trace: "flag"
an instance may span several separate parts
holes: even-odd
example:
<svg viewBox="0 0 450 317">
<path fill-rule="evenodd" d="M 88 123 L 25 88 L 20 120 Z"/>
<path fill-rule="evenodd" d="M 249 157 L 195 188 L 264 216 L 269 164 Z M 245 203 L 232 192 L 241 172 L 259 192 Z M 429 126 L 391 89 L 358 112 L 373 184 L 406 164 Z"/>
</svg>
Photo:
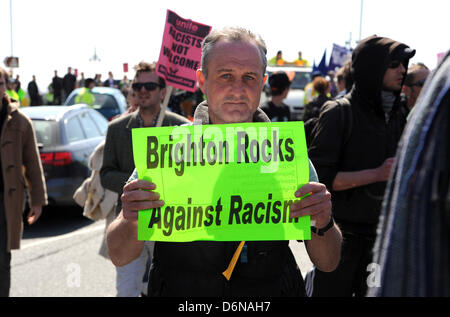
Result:
<svg viewBox="0 0 450 317">
<path fill-rule="evenodd" d="M 315 65 L 315 61 L 314 60 L 313 72 L 319 72 L 324 76 L 327 74 L 328 70 L 328 68 L 326 64 L 326 49 L 325 49 L 321 60 L 318 66 Z"/>
<path fill-rule="evenodd" d="M 353 52 L 345 47 L 340 46 L 336 44 L 333 44 L 333 49 L 331 54 L 329 63 L 328 68 L 328 70 L 336 71 L 337 68 L 341 68 L 345 63 L 347 60 L 351 58 L 351 53 Z"/>
</svg>

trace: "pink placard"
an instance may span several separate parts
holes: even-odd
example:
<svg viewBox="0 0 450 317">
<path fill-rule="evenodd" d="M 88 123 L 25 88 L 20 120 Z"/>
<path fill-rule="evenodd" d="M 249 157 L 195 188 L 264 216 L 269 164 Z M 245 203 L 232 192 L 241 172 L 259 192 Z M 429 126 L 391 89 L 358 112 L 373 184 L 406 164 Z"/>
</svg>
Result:
<svg viewBox="0 0 450 317">
<path fill-rule="evenodd" d="M 188 91 L 195 92 L 196 88 L 196 70 L 200 68 L 201 62 L 201 44 L 204 38 L 211 31 L 211 26 L 206 25 L 187 19 L 182 18 L 172 11 L 167 10 L 166 22 L 165 26 L 160 54 L 156 69 L 157 74 L 165 79 L 168 85 Z"/>
</svg>

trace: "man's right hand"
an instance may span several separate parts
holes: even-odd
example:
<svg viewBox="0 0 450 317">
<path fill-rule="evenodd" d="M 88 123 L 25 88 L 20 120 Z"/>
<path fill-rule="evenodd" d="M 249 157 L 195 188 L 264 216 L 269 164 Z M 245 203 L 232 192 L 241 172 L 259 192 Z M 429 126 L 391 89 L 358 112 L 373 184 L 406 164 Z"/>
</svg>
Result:
<svg viewBox="0 0 450 317">
<path fill-rule="evenodd" d="M 137 221 L 138 217 L 138 211 L 141 210 L 151 209 L 161 207 L 164 205 L 164 201 L 159 200 L 160 196 L 159 193 L 155 192 L 156 186 L 155 184 L 148 181 L 142 180 L 137 179 L 130 182 L 125 185 L 123 189 L 123 193 L 121 197 L 122 205 L 122 209 L 124 218 L 131 221 Z"/>
<path fill-rule="evenodd" d="M 377 171 L 378 180 L 381 181 L 388 181 L 391 173 L 392 168 L 395 162 L 395 157 L 391 157 L 391 158 L 386 159 L 381 166 L 380 166 L 376 169 Z"/>
</svg>

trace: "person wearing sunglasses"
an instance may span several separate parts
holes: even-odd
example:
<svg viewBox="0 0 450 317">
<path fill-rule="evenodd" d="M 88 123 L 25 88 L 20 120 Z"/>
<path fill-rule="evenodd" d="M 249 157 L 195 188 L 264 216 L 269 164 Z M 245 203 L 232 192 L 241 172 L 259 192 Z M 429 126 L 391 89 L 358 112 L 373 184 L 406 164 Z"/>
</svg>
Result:
<svg viewBox="0 0 450 317">
<path fill-rule="evenodd" d="M 353 51 L 350 71 L 353 82 L 352 88 L 343 98 L 325 103 L 314 129 L 308 153 L 318 173 L 320 182 L 325 184 L 332 194 L 333 216 L 341 229 L 344 242 L 342 246 L 341 261 L 335 271 L 327 273 L 316 268 L 307 274 L 306 281 L 310 295 L 315 297 L 330 296 L 365 296 L 368 287 L 376 286 L 376 266 L 370 266 L 372 259 L 371 254 L 374 244 L 384 191 L 393 165 L 398 142 L 402 134 L 407 118 L 400 109 L 400 93 L 410 58 L 416 53 L 406 45 L 391 39 L 374 35 L 362 40 Z"/>
<path fill-rule="evenodd" d="M 103 164 L 100 170 L 100 177 L 102 186 L 118 194 L 116 216 L 120 211 L 122 207 L 120 198 L 123 187 L 135 168 L 133 159 L 132 138 L 132 128 L 155 127 L 161 111 L 161 105 L 166 93 L 166 88 L 165 80 L 157 75 L 155 71 L 155 64 L 141 62 L 133 68 L 136 72 L 131 86 L 133 98 L 131 106 L 137 107 L 137 111 L 133 111 L 110 122 L 107 132 L 104 149 Z M 126 265 L 116 268 L 116 288 L 118 297 L 138 297 L 146 288 L 143 284 L 143 279 L 147 266 L 151 262 L 152 256 L 151 246 L 146 245 L 137 259 Z M 175 126 L 190 123 L 188 119 L 166 110 L 161 126 Z"/>
<path fill-rule="evenodd" d="M 425 82 L 431 71 L 425 66 L 421 64 L 415 64 L 410 67 L 407 72 L 403 89 L 404 97 L 405 95 L 408 110 L 411 111 L 415 104 Z"/>
</svg>

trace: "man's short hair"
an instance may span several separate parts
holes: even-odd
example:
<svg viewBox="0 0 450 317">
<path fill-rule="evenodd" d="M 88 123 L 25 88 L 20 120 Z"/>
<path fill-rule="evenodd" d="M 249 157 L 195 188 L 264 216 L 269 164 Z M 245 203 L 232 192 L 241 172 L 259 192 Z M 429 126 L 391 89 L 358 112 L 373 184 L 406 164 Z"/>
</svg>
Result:
<svg viewBox="0 0 450 317">
<path fill-rule="evenodd" d="M 91 78 L 87 78 L 84 83 L 84 87 L 87 88 L 89 88 L 90 84 L 95 83 L 95 80 Z"/>
<path fill-rule="evenodd" d="M 7 71 L 4 68 L 0 67 L 0 78 L 3 77 L 5 81 L 5 84 L 6 86 L 9 80 L 9 75 Z M 11 100 L 8 94 L 5 92 L 3 96 L 0 96 L 0 102 L 2 102 L 2 105 L 10 104 Z"/>
<path fill-rule="evenodd" d="M 322 76 L 317 76 L 313 81 L 313 86 L 314 90 L 320 94 L 325 94 L 327 90 L 329 87 L 329 82 Z"/>
<path fill-rule="evenodd" d="M 139 75 L 140 74 L 146 72 L 155 72 L 156 74 L 156 63 L 150 63 L 143 61 L 140 62 L 140 63 L 134 66 L 134 70 L 136 71 L 133 81 L 134 83 Z M 161 89 L 165 87 L 166 85 L 164 78 L 158 76 L 159 83 L 161 87 Z"/>
<path fill-rule="evenodd" d="M 9 75 L 8 73 L 4 68 L 0 67 L 0 76 L 2 76 L 5 80 L 5 86 L 9 81 Z"/>
<path fill-rule="evenodd" d="M 351 78 L 351 71 L 350 73 L 351 67 L 351 60 L 347 60 L 347 62 L 337 71 L 336 76 L 338 81 L 344 80 L 346 89 L 348 91 L 350 91 L 353 84 L 353 82 Z"/>
<path fill-rule="evenodd" d="M 290 87 L 291 83 L 288 76 L 287 75 L 284 71 L 280 71 L 280 72 L 273 73 L 269 78 L 269 84 L 271 91 L 271 95 L 273 96 L 277 96 L 282 94 L 285 90 L 286 89 Z"/>
<path fill-rule="evenodd" d="M 267 56 L 266 58 L 267 50 L 266 45 L 264 41 L 260 36 L 255 34 L 250 31 L 240 27 L 226 27 L 226 28 L 214 30 L 208 35 L 205 38 L 202 43 L 202 60 L 201 58 L 202 69 L 204 76 L 207 77 L 209 57 L 211 51 L 218 42 L 222 40 L 227 41 L 232 43 L 243 42 L 250 42 L 256 44 L 259 49 L 263 65 L 263 73 L 264 75 L 266 70 L 267 64 Z"/>
<path fill-rule="evenodd" d="M 408 68 L 407 73 L 405 77 L 405 80 L 404 85 L 409 87 L 414 83 L 416 75 L 417 74 L 423 69 L 428 70 L 428 69 L 423 63 L 419 63 L 413 65 Z"/>
</svg>

